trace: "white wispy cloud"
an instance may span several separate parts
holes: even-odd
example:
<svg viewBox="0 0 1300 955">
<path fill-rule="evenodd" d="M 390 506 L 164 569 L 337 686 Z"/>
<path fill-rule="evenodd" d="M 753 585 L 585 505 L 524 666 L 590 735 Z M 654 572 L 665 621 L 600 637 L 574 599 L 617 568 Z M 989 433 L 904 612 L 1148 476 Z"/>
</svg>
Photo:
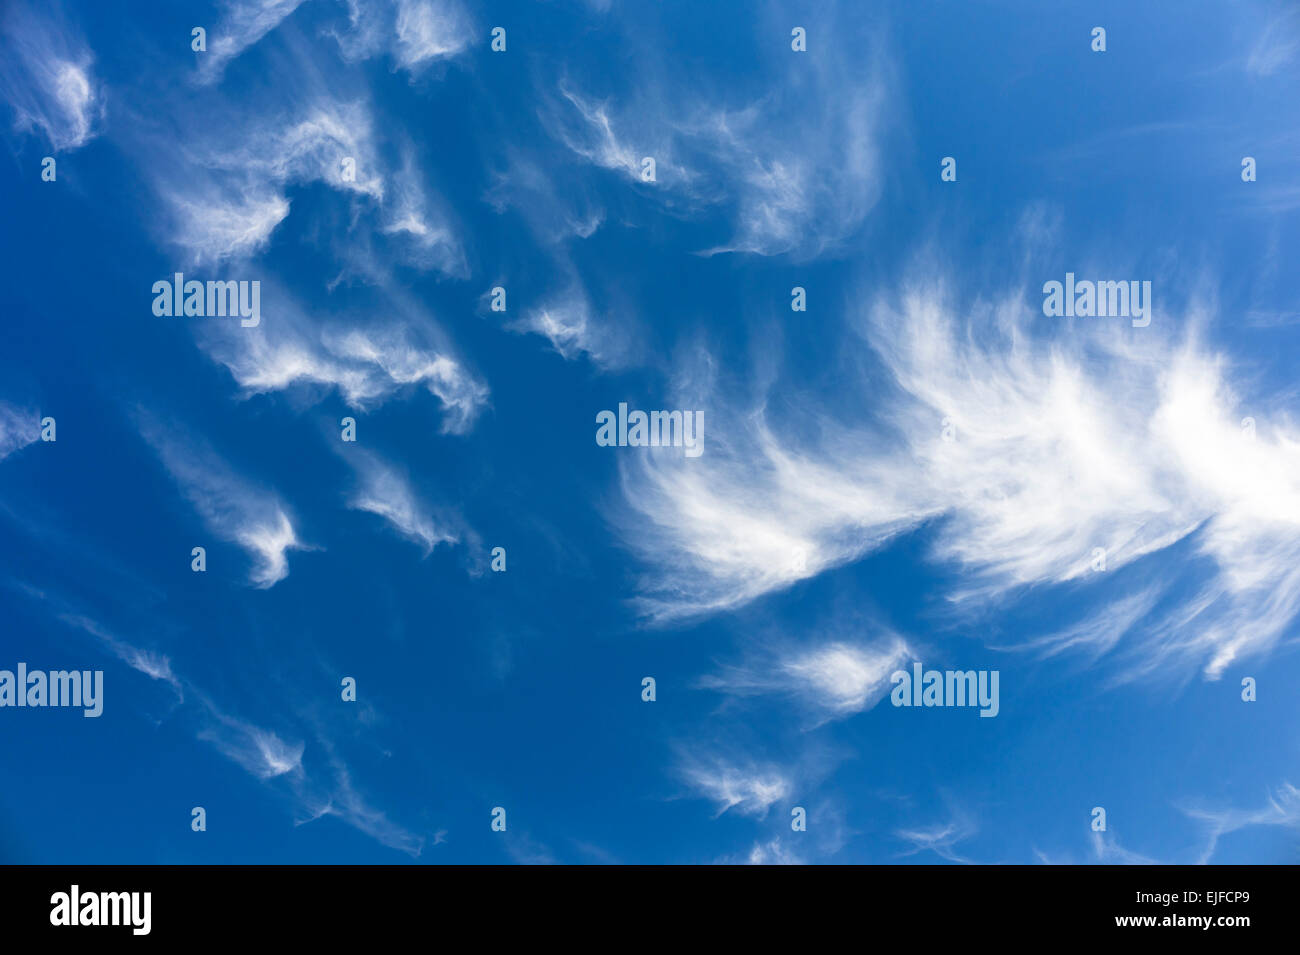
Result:
<svg viewBox="0 0 1300 955">
<path fill-rule="evenodd" d="M 1282 70 L 1295 59 L 1300 50 L 1300 11 L 1293 7 L 1270 17 L 1246 58 L 1246 70 L 1260 76 L 1270 76 Z"/>
<path fill-rule="evenodd" d="M 761 766 L 751 763 L 739 764 L 723 757 L 692 754 L 683 757 L 678 770 L 685 782 L 701 796 L 715 803 L 717 816 L 732 810 L 740 814 L 761 817 L 765 816 L 773 805 L 788 798 L 792 791 L 792 782 L 788 775 L 777 766 Z"/>
<path fill-rule="evenodd" d="M 879 154 L 880 126 L 886 103 L 883 84 L 874 76 L 856 77 L 845 64 L 835 68 L 818 58 L 815 76 L 819 93 L 812 93 L 818 109 L 794 106 L 781 95 L 778 115 L 774 116 L 771 101 L 736 111 L 721 110 L 699 119 L 689 133 L 710 144 L 734 189 L 736 228 L 730 242 L 705 251 L 709 254 L 733 252 L 773 255 L 790 253 L 800 257 L 820 255 L 854 234 L 874 206 L 880 190 Z"/>
<path fill-rule="evenodd" d="M 878 198 L 880 144 L 890 101 L 884 96 L 887 55 L 867 35 L 862 42 L 872 53 L 851 58 L 842 52 L 847 24 L 833 14 L 809 29 L 822 37 L 841 34 L 840 43 L 820 47 L 816 55 L 792 56 L 771 63 L 771 85 L 739 102 L 733 91 L 713 91 L 648 61 L 634 86 L 619 96 L 596 97 L 565 76 L 558 81 L 555 96 L 543 95 L 538 117 L 553 137 L 590 164 L 619 173 L 673 214 L 693 218 L 722 211 L 732 219 L 732 237 L 702 253 L 710 255 L 728 252 L 812 257 L 837 246 L 858 229 Z M 655 183 L 643 183 L 643 159 L 655 159 Z"/>
<path fill-rule="evenodd" d="M 1300 610 L 1300 477 L 1300 434 L 1281 409 L 1269 409 L 1268 426 L 1252 438 L 1242 426 L 1243 404 L 1228 380 L 1230 362 L 1201 343 L 1198 334 L 1115 335 L 1113 327 L 1077 325 L 1055 339 L 1030 339 L 1023 326 L 1036 317 L 1010 305 L 986 311 L 996 331 L 979 340 L 939 289 L 905 292 L 901 308 L 876 305 L 867 332 L 906 395 L 892 419 L 918 465 L 895 477 L 927 486 L 946 515 L 934 556 L 962 567 L 967 583 L 955 600 L 988 599 L 1029 583 L 1061 583 L 1089 576 L 1094 548 L 1105 549 L 1107 573 L 1189 537 L 1214 571 L 1181 607 L 1146 618 L 1144 653 L 1138 668 L 1198 658 L 1211 678 L 1241 655 L 1269 650 Z M 955 440 L 945 441 L 936 423 L 946 418 L 955 428 Z M 1158 594 L 1148 594 L 1129 607 L 1134 611 L 1154 607 Z M 1092 641 L 1115 641 L 1115 632 L 1094 629 Z M 1124 624 L 1144 619 L 1134 612 Z"/>
<path fill-rule="evenodd" d="M 1111 562 L 1130 560 L 1189 533 L 1198 522 L 1193 510 L 1157 493 L 1150 480 L 1166 463 L 1141 441 L 1115 440 L 1115 436 L 1145 424 L 1152 409 L 1159 406 L 1164 347 L 1146 354 L 1081 327 L 1074 342 L 1035 341 L 1020 333 L 1019 324 L 1033 315 L 978 307 L 973 311 L 996 328 L 984 342 L 970 337 L 956 307 L 937 286 L 903 292 L 901 309 L 878 302 L 869 319 L 868 335 L 905 395 L 891 418 L 918 464 L 912 477 L 922 480 L 937 504 L 952 515 L 939 544 L 939 555 L 970 572 L 969 592 L 978 594 L 985 585 L 999 590 L 1031 581 L 1075 579 L 1089 573 L 1092 547 L 1105 547 Z M 955 429 L 945 435 L 943 421 Z"/>
<path fill-rule="evenodd" d="M 593 344 L 588 302 L 579 294 L 571 294 L 565 297 L 528 311 L 523 318 L 510 326 L 515 330 L 539 334 L 547 338 L 558 353 L 568 359 L 580 352 L 598 354 L 597 347 Z"/>
<path fill-rule="evenodd" d="M 837 714 L 859 712 L 880 699 L 888 688 L 890 675 L 912 655 L 904 642 L 896 640 L 878 648 L 865 648 L 842 643 L 834 643 L 789 657 L 782 662 L 781 673 L 802 693 L 812 695 Z"/>
<path fill-rule="evenodd" d="M 98 639 L 106 648 L 129 666 L 153 679 L 168 684 L 176 694 L 179 700 L 184 701 L 183 685 L 173 672 L 170 659 L 160 652 L 139 647 L 119 638 L 96 621 L 77 612 L 61 612 L 58 618 L 67 624 L 76 627 Z"/>
<path fill-rule="evenodd" d="M 319 283 L 331 292 L 345 277 L 359 276 L 366 284 L 387 290 L 374 307 L 392 315 L 376 320 L 359 311 L 320 318 L 298 304 L 294 292 L 272 276 L 260 275 L 264 321 L 255 329 L 209 321 L 194 324 L 199 343 L 250 393 L 266 393 L 306 384 L 337 388 L 354 409 L 373 407 L 408 385 L 421 385 L 440 399 L 445 409 L 444 430 L 459 433 L 469 428 L 487 400 L 487 387 L 454 356 L 447 337 L 393 277 L 394 261 L 462 277 L 469 275 L 465 251 L 451 226 L 446 204 L 426 185 L 410 144 L 400 146 L 401 160 L 396 167 L 387 166 L 372 111 L 364 96 L 336 97 L 309 49 L 295 43 L 282 53 L 289 79 L 263 101 L 237 112 L 220 98 L 204 93 L 211 108 L 169 117 L 183 130 L 183 149 L 161 148 L 157 134 L 140 133 L 131 141 L 162 200 L 161 239 L 185 252 L 184 267 L 206 267 L 237 278 L 248 274 L 254 257 L 266 250 L 293 207 L 292 190 L 315 182 L 329 186 L 348 208 L 337 211 L 313 202 L 306 214 L 331 220 L 338 211 L 348 224 L 340 236 L 309 218 L 304 227 L 321 238 L 320 255 L 335 255 L 339 276 Z"/>
<path fill-rule="evenodd" d="M 411 485 L 409 477 L 376 454 L 357 447 L 350 447 L 339 453 L 353 466 L 358 478 L 358 487 L 349 500 L 350 507 L 377 515 L 387 521 L 404 537 L 422 545 L 427 556 L 439 543 L 457 543 L 460 538 L 446 523 L 435 517 L 431 507 L 421 500 Z"/>
<path fill-rule="evenodd" d="M 345 396 L 360 406 L 387 388 L 418 383 L 441 400 L 447 414 L 444 429 L 456 433 L 466 431 L 486 403 L 488 389 L 463 366 L 451 357 L 409 343 L 405 337 L 407 326 L 401 332 L 391 329 L 377 335 L 354 330 L 326 337 L 324 341 L 333 354 L 342 360 L 365 365 L 380 378 L 354 393 L 344 389 Z"/>
<path fill-rule="evenodd" d="M 1129 849 L 1122 845 L 1115 831 L 1089 831 L 1091 859 L 1085 858 L 1082 864 L 1115 865 L 1163 865 L 1171 863 L 1149 857 Z M 1034 856 L 1041 865 L 1076 865 L 1081 863 L 1068 854 L 1049 854 L 1035 848 Z"/>
<path fill-rule="evenodd" d="M 708 448 L 697 460 L 638 454 L 620 460 L 625 508 L 613 518 L 651 568 L 638 605 L 658 620 L 729 609 L 860 556 L 933 519 L 932 561 L 961 569 L 961 585 L 947 595 L 958 615 L 1031 586 L 1096 585 L 1115 578 L 1129 589 L 1122 602 L 1035 645 L 1047 652 L 1067 646 L 1095 654 L 1122 649 L 1129 677 L 1191 665 L 1213 679 L 1242 656 L 1269 651 L 1300 613 L 1300 432 L 1284 408 L 1258 396 L 1248 405 L 1232 385 L 1233 363 L 1196 332 L 1208 318 L 1195 312 L 1178 321 L 1160 314 L 1145 335 L 1120 320 L 1054 326 L 1049 335 L 1029 333 L 1043 315 L 1013 292 L 997 299 L 958 302 L 939 279 L 927 278 L 878 295 L 861 317 L 862 341 L 843 344 L 885 372 L 848 401 L 864 411 L 846 422 L 842 394 L 831 404 L 787 388 L 774 406 L 765 389 L 750 397 L 698 375 L 702 388 L 679 399 L 678 406 L 707 408 Z M 1176 569 L 1155 577 L 1114 574 L 1157 552 Z M 1168 601 L 1175 580 L 1196 587 L 1190 598 Z M 1106 573 L 1091 568 L 1096 548 L 1105 549 Z M 1253 438 L 1241 423 L 1248 413 L 1259 421 Z"/>
<path fill-rule="evenodd" d="M 192 265 L 208 265 L 247 258 L 263 250 L 291 210 L 289 187 L 318 181 L 381 210 L 385 191 L 385 172 L 381 169 L 370 112 L 362 102 L 343 102 L 308 90 L 303 105 L 268 107 L 264 113 L 231 115 L 228 108 L 215 103 L 199 124 L 191 117 L 180 120 L 188 125 L 182 152 L 160 151 L 151 138 L 137 144 L 150 155 L 144 163 L 164 204 L 166 239 L 187 252 Z M 218 124 L 215 113 L 226 114 Z M 353 161 L 345 172 L 344 160 Z"/>
<path fill-rule="evenodd" d="M 666 174 L 672 169 L 670 157 L 671 144 L 662 131 L 655 132 L 656 139 L 641 138 L 637 147 L 615 133 L 608 103 L 590 99 L 575 91 L 563 80 L 558 87 L 559 95 L 573 108 L 575 122 L 564 122 L 569 116 L 562 114 L 555 118 L 562 120 L 553 126 L 554 132 L 572 151 L 595 165 L 620 172 L 632 180 L 641 181 L 642 160 L 646 157 L 655 157 L 657 167 L 662 162 Z"/>
<path fill-rule="evenodd" d="M 572 238 L 588 238 L 602 226 L 607 214 L 594 188 L 584 183 L 581 177 L 556 177 L 539 157 L 531 157 L 509 144 L 503 144 L 502 149 L 507 156 L 504 167 L 493 171 L 484 199 L 499 215 L 512 208 L 524 217 L 535 236 L 550 247 Z"/>
<path fill-rule="evenodd" d="M 466 8 L 456 0 L 348 0 L 347 27 L 331 28 L 328 32 L 336 39 L 343 56 L 349 60 L 366 59 L 387 53 L 397 67 L 415 75 L 434 65 L 448 61 L 465 52 L 476 38 L 476 28 Z"/>
<path fill-rule="evenodd" d="M 1032 650 L 1046 657 L 1069 651 L 1080 652 L 1095 661 L 1115 648 L 1119 641 L 1155 609 L 1163 589 L 1157 585 L 1143 588 L 1135 593 L 1119 597 L 1081 621 L 1040 638 L 1033 638 L 1016 645 L 998 648 Z"/>
<path fill-rule="evenodd" d="M 94 55 L 81 35 L 58 16 L 54 9 L 15 1 L 0 16 L 0 93 L 13 109 L 19 130 L 40 130 L 55 151 L 71 150 L 81 147 L 97 135 L 105 113 L 105 92 L 93 69 Z"/>
<path fill-rule="evenodd" d="M 792 697 L 817 715 L 819 722 L 851 715 L 872 707 L 889 692 L 889 676 L 915 656 L 901 637 L 893 636 L 879 639 L 871 643 L 832 640 L 809 646 L 788 646 L 738 665 L 729 666 L 700 680 L 701 687 L 739 696 L 778 694 Z"/>
<path fill-rule="evenodd" d="M 1220 839 L 1224 836 L 1243 829 L 1258 826 L 1277 826 L 1300 830 L 1300 788 L 1285 782 L 1275 792 L 1268 794 L 1263 806 L 1249 810 L 1226 809 L 1218 810 L 1201 807 L 1187 808 L 1183 810 L 1188 816 L 1203 822 L 1207 831 L 1207 843 L 1198 861 L 1202 864 L 1209 863 L 1217 850 Z"/>
<path fill-rule="evenodd" d="M 363 194 L 375 199 L 383 199 L 384 183 L 378 169 L 371 116 L 363 104 L 338 102 L 322 98 L 310 106 L 301 117 L 282 127 L 267 129 L 265 137 L 253 137 L 259 141 L 246 143 L 244 151 L 208 156 L 208 161 L 227 169 L 239 169 L 277 183 L 321 181 L 343 191 Z M 344 157 L 356 160 L 355 176 L 344 177 L 341 161 Z"/>
<path fill-rule="evenodd" d="M 867 431 L 833 433 L 831 423 L 815 413 L 779 432 L 761 406 L 736 411 L 711 394 L 706 397 L 675 399 L 671 406 L 706 410 L 707 450 L 695 460 L 664 454 L 629 455 L 620 460 L 625 512 L 612 516 L 630 546 L 653 564 L 654 572 L 645 582 L 638 609 L 661 622 L 701 613 L 725 611 L 859 557 L 941 510 L 921 487 L 900 476 L 903 460 L 880 454 L 881 439 Z M 825 443 L 818 447 L 801 435 L 820 436 Z"/>
<path fill-rule="evenodd" d="M 305 760 L 308 744 L 306 740 L 284 738 L 278 733 L 227 714 L 210 699 L 195 691 L 201 702 L 204 723 L 196 735 L 260 781 L 277 784 L 290 797 L 303 815 L 295 824 L 302 825 L 327 816 L 336 818 L 382 844 L 415 857 L 420 855 L 426 840 L 392 820 L 387 813 L 371 804 L 358 789 L 347 766 L 337 757 L 330 739 L 319 735 L 313 741 L 322 753 L 323 765 L 312 766 Z"/>
<path fill-rule="evenodd" d="M 559 863 L 551 849 L 546 845 L 524 834 L 513 837 L 507 845 L 507 852 L 516 863 L 522 865 L 555 865 Z"/>
<path fill-rule="evenodd" d="M 215 722 L 212 726 L 200 730 L 198 737 L 211 743 L 221 752 L 257 778 L 267 780 L 288 773 L 301 773 L 305 744 L 301 742 L 286 742 L 275 733 L 226 715 L 213 707 L 208 708 Z"/>
<path fill-rule="evenodd" d="M 748 851 L 737 854 L 729 854 L 716 860 L 716 864 L 793 865 L 815 864 L 833 859 L 844 847 L 851 833 L 845 826 L 843 807 L 834 799 L 820 799 L 814 803 L 806 803 L 801 796 L 799 808 L 806 812 L 807 830 L 791 833 L 790 826 L 792 815 L 778 812 L 774 819 L 766 824 L 775 828 L 778 833 L 768 838 L 760 838 L 753 841 Z"/>
<path fill-rule="evenodd" d="M 435 269 L 445 275 L 460 278 L 469 278 L 470 270 L 465 251 L 445 204 L 421 184 L 415 159 L 409 149 L 405 153 L 402 166 L 391 174 L 391 199 L 383 207 L 379 230 L 399 243 L 398 252 L 404 262 L 422 269 Z"/>
<path fill-rule="evenodd" d="M 442 429 L 455 434 L 468 430 L 487 403 L 488 387 L 455 355 L 448 337 L 394 275 L 398 263 L 464 278 L 469 274 L 468 258 L 452 224 L 449 206 L 429 187 L 410 141 L 385 142 L 365 92 L 333 78 L 313 45 L 291 38 L 271 52 L 284 69 L 284 82 L 237 107 L 213 91 L 197 91 L 203 108 L 180 111 L 166 98 L 155 104 L 163 120 L 138 118 L 126 145 L 139 159 L 162 202 L 157 227 L 161 240 L 184 253 L 176 267 L 241 278 L 253 270 L 253 259 L 268 249 L 295 206 L 295 190 L 314 184 L 328 185 L 335 202 L 307 202 L 302 227 L 321 257 L 333 256 L 334 278 L 316 273 L 322 287 L 332 293 L 348 279 L 379 290 L 369 301 L 382 318 L 372 318 L 366 305 L 322 317 L 298 303 L 297 292 L 259 268 L 264 320 L 256 329 L 214 322 L 193 323 L 199 343 L 250 395 L 285 390 L 323 395 L 336 388 L 353 409 L 365 410 L 418 386 L 437 397 L 444 411 Z M 272 547 L 289 540 L 290 527 L 277 521 L 257 543 Z"/>
<path fill-rule="evenodd" d="M 37 413 L 0 401 L 0 460 L 17 451 L 37 441 L 40 435 L 39 420 Z"/>
<path fill-rule="evenodd" d="M 214 83 L 220 79 L 227 64 L 275 29 L 302 4 L 305 0 L 225 0 L 222 4 L 222 16 L 215 26 L 208 30 L 206 52 L 198 53 L 198 79 L 203 84 Z"/>
<path fill-rule="evenodd" d="M 336 754 L 334 743 L 318 728 L 312 738 L 322 754 L 322 765 L 308 766 L 305 760 L 309 743 L 290 732 L 270 729 L 232 713 L 232 708 L 176 672 L 168 655 L 131 643 L 62 598 L 21 582 L 13 582 L 19 590 L 35 600 L 51 605 L 55 616 L 65 624 L 93 637 L 101 647 L 134 669 L 169 686 L 176 695 L 177 707 L 168 718 L 185 718 L 199 740 L 207 743 L 258 780 L 281 786 L 305 816 L 298 824 L 331 815 L 381 843 L 413 856 L 419 856 L 426 838 L 402 827 L 373 805 L 360 793 L 347 766 Z M 291 722 L 302 714 L 290 714 Z M 435 837 L 435 844 L 442 839 L 443 833 Z"/>
<path fill-rule="evenodd" d="M 1128 849 L 1121 845 L 1114 833 L 1092 831 L 1090 835 L 1095 859 L 1098 863 L 1112 865 L 1157 865 L 1161 862 Z"/>
<path fill-rule="evenodd" d="M 64 624 L 94 638 L 100 649 L 109 653 L 133 669 L 169 686 L 180 702 L 184 702 L 184 690 L 180 680 L 173 671 L 170 658 L 160 651 L 142 647 L 120 637 L 98 621 L 86 615 L 82 609 L 60 595 L 15 579 L 11 585 L 29 598 L 49 607 L 54 617 Z"/>
<path fill-rule="evenodd" d="M 198 264 L 251 256 L 264 248 L 275 230 L 289 214 L 290 203 L 276 191 L 242 190 L 235 194 L 224 193 L 206 184 L 195 184 L 194 187 L 164 192 L 163 197 L 170 204 L 174 222 L 173 241 L 191 252 L 193 263 Z"/>
<path fill-rule="evenodd" d="M 776 837 L 766 841 L 756 841 L 743 859 L 728 857 L 718 861 L 722 864 L 735 864 L 742 861 L 750 865 L 803 865 L 805 860 L 781 837 Z"/>
<path fill-rule="evenodd" d="M 348 70 L 340 74 L 334 52 L 291 32 L 267 54 L 278 79 L 237 103 L 215 89 L 195 89 L 188 104 L 164 94 L 141 100 L 123 122 L 121 142 L 140 166 L 162 203 L 154 228 L 159 239 L 180 249 L 191 267 L 243 263 L 266 250 L 295 208 L 296 194 L 305 187 L 321 184 L 331 189 L 332 201 L 297 204 L 308 241 L 320 244 L 319 254 L 332 255 L 342 270 L 372 284 L 387 284 L 392 261 L 457 277 L 469 277 L 468 259 L 447 202 L 435 191 L 408 136 L 377 118 L 369 87 Z"/>
<path fill-rule="evenodd" d="M 958 853 L 954 846 L 976 834 L 978 828 L 973 819 L 963 812 L 956 812 L 948 821 L 930 826 L 914 828 L 903 828 L 896 830 L 894 834 L 900 839 L 910 844 L 910 848 L 900 854 L 908 856 L 927 851 L 931 851 L 950 861 L 963 864 L 974 864 L 972 860 Z"/>
<path fill-rule="evenodd" d="M 439 399 L 444 413 L 442 429 L 453 434 L 467 431 L 487 404 L 489 388 L 445 348 L 444 335 L 417 307 L 388 303 L 385 310 L 394 315 L 388 320 L 363 322 L 352 316 L 308 315 L 282 287 L 264 281 L 262 291 L 263 322 L 255 328 L 242 328 L 239 322 L 208 322 L 195 329 L 201 345 L 213 359 L 225 366 L 242 389 L 255 394 L 314 386 L 323 390 L 336 389 L 352 409 L 365 410 L 380 405 L 402 389 L 421 387 Z"/>
<path fill-rule="evenodd" d="M 254 560 L 249 579 L 257 588 L 268 588 L 289 574 L 287 550 L 302 548 L 286 509 L 274 492 L 261 488 L 238 474 L 204 442 L 143 414 L 140 418 L 141 434 L 153 448 L 182 493 L 199 514 L 210 532 L 245 549 Z"/>
<path fill-rule="evenodd" d="M 1248 809 L 1227 809 L 1209 808 L 1201 804 L 1183 806 L 1181 810 L 1185 816 L 1203 824 L 1206 841 L 1196 857 L 1186 861 L 1197 864 L 1208 864 L 1213 860 L 1223 836 L 1246 829 L 1261 826 L 1300 830 L 1300 789 L 1288 783 L 1284 783 L 1274 791 L 1267 794 L 1262 806 Z M 929 849 L 955 861 L 969 862 L 954 853 L 953 844 L 974 834 L 976 830 L 969 817 L 959 813 L 950 822 L 929 828 L 898 831 L 897 835 L 913 843 L 914 847 L 907 854 Z M 1167 858 L 1158 858 L 1130 849 L 1121 842 L 1119 834 L 1112 828 L 1105 831 L 1088 831 L 1088 844 L 1090 852 L 1083 862 L 1104 865 L 1171 865 Z M 1035 849 L 1033 853 L 1040 863 L 1050 865 L 1075 865 L 1080 861 L 1067 854 L 1051 854 Z"/>
<path fill-rule="evenodd" d="M 306 805 L 311 807 L 310 817 L 302 822 L 310 822 L 325 816 L 336 817 L 384 845 L 415 857 L 421 854 L 426 838 L 407 829 L 389 818 L 388 814 L 370 804 L 355 787 L 350 771 L 341 761 L 331 758 L 332 781 L 328 787 L 328 794 L 322 798 L 303 795 Z M 435 835 L 434 845 L 442 841 Z"/>
<path fill-rule="evenodd" d="M 303 815 L 295 824 L 302 825 L 327 816 L 337 818 L 384 845 L 415 857 L 419 857 L 426 839 L 395 822 L 382 810 L 374 806 L 359 790 L 348 767 L 336 754 L 334 742 L 319 732 L 311 739 L 319 757 L 312 761 L 307 760 L 308 740 L 287 738 L 279 733 L 231 715 L 200 691 L 194 690 L 194 695 L 199 702 L 202 723 L 196 735 L 259 780 L 276 785 L 290 797 Z"/>
<path fill-rule="evenodd" d="M 573 360 L 583 355 L 604 369 L 622 366 L 631 351 L 629 330 L 625 321 L 596 315 L 586 292 L 575 278 L 570 278 L 570 284 L 535 307 L 526 310 L 522 318 L 508 324 L 510 331 L 537 334 L 547 339 L 556 352 L 566 359 Z"/>
<path fill-rule="evenodd" d="M 449 0 L 402 0 L 398 4 L 396 19 L 397 55 L 402 67 L 415 69 L 428 61 L 456 55 L 468 47 L 471 37 L 471 24 L 463 7 Z"/>
</svg>

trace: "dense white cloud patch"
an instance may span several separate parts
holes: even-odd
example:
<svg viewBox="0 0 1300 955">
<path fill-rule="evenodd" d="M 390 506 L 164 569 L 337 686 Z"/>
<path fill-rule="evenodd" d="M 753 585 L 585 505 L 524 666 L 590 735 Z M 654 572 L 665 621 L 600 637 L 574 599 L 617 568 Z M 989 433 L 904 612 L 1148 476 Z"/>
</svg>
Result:
<svg viewBox="0 0 1300 955">
<path fill-rule="evenodd" d="M 778 435 L 761 410 L 732 412 L 713 399 L 674 401 L 673 406 L 706 408 L 708 448 L 695 460 L 662 452 L 625 457 L 621 462 L 624 497 L 631 514 L 616 515 L 631 546 L 656 566 L 638 606 L 648 615 L 661 620 L 732 609 L 769 592 L 850 561 L 938 511 L 920 487 L 897 479 L 903 459 L 878 456 L 879 439 L 868 432 L 828 434 L 826 447 L 804 449 Z M 816 422 L 805 427 L 807 433 L 817 433 Z"/>
<path fill-rule="evenodd" d="M 1150 582 L 1145 591 L 1035 645 L 1103 652 L 1129 634 L 1130 676 L 1167 664 L 1198 663 L 1211 679 L 1244 654 L 1269 650 L 1300 611 L 1300 433 L 1282 411 L 1262 410 L 1253 436 L 1242 424 L 1245 413 L 1228 379 L 1229 362 L 1191 334 L 1176 339 L 1166 328 L 1140 336 L 1110 326 L 1077 324 L 1060 335 L 1031 337 L 1023 325 L 1041 317 L 1017 303 L 960 307 L 934 282 L 909 286 L 896 297 L 881 296 L 862 316 L 861 335 L 893 381 L 885 397 L 861 400 L 867 422 L 847 425 L 823 411 L 776 421 L 760 399 L 748 407 L 718 393 L 694 399 L 712 421 L 707 453 L 694 461 L 663 454 L 630 455 L 621 461 L 629 542 L 652 563 L 641 608 L 658 619 L 731 608 L 810 575 L 843 564 L 936 516 L 933 560 L 961 568 L 961 588 L 949 595 L 957 610 L 1003 598 L 1024 586 L 1103 581 L 1092 567 L 1099 547 L 1111 572 L 1187 539 L 1204 565 L 1193 596 L 1169 605 L 1170 580 Z"/>
<path fill-rule="evenodd" d="M 782 648 L 742 664 L 727 667 L 700 680 L 700 686 L 737 696 L 780 694 L 793 698 L 815 714 L 819 722 L 851 715 L 872 707 L 889 692 L 889 676 L 915 657 L 905 642 L 897 636 L 888 636 L 869 643 L 835 640 Z"/>
</svg>

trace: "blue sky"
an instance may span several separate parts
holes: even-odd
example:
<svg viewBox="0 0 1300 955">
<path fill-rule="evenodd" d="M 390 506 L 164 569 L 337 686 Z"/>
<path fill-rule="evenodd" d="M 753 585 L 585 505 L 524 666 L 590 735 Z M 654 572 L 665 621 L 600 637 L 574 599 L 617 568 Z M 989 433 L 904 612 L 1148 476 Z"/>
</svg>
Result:
<svg viewBox="0 0 1300 955">
<path fill-rule="evenodd" d="M 1296 626 L 1300 607 L 1300 325 L 1294 263 L 1300 259 L 1300 14 L 1291 3 L 656 4 L 608 2 L 466 4 L 428 0 L 233 0 L 216 4 L 10 3 L 0 19 L 5 347 L 0 356 L 0 668 L 104 670 L 104 710 L 0 708 L 0 859 L 36 863 L 872 862 L 876 863 L 1294 863 L 1300 822 Z M 1000 711 L 892 706 L 890 674 L 916 660 L 928 668 L 999 671 Z M 1044 315 L 1043 284 L 1078 278 L 1151 281 L 1151 322 Z M 703 451 L 597 445 L 596 413 L 628 407 L 703 411 Z M 260 319 L 154 315 L 152 286 L 178 271 L 193 279 L 260 282 Z M 206 547 L 207 571 L 191 571 L 192 547 Z"/>
</svg>

